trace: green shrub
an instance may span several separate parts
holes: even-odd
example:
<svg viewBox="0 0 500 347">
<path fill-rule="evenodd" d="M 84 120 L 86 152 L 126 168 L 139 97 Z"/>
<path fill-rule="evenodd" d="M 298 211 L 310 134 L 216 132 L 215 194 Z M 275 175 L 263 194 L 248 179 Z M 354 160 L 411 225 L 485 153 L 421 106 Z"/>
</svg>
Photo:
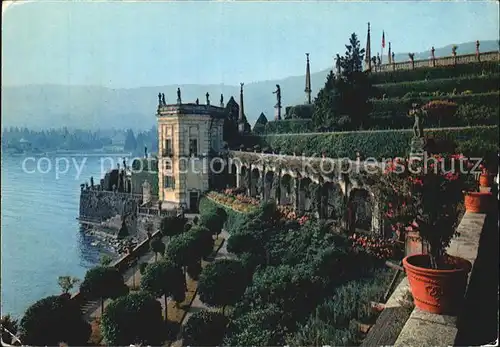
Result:
<svg viewBox="0 0 500 347">
<path fill-rule="evenodd" d="M 499 65 L 498 61 L 485 61 L 466 64 L 459 64 L 455 66 L 427 67 L 417 68 L 413 70 L 404 70 L 383 72 L 370 74 L 369 78 L 373 84 L 393 83 L 407 81 L 415 81 L 427 79 L 428 80 L 448 78 L 458 77 L 462 76 L 495 73 L 499 73 Z"/>
<path fill-rule="evenodd" d="M 284 117 L 286 120 L 291 119 L 311 119 L 312 117 L 313 109 L 312 104 L 303 104 L 305 105 L 300 105 L 290 106 L 286 107 L 285 112 L 286 112 Z"/>
<path fill-rule="evenodd" d="M 224 315 L 216 312 L 202 311 L 199 312 L 195 312 L 188 320 L 182 331 L 183 345 L 188 346 L 220 346 L 225 333 L 226 327 L 229 321 Z"/>
<path fill-rule="evenodd" d="M 224 224 L 224 229 L 231 235 L 235 229 L 235 226 L 238 226 L 244 218 L 244 214 L 237 212 L 231 209 L 226 208 L 205 197 L 201 197 L 199 204 L 199 210 L 201 214 L 207 213 L 213 210 L 217 211 L 217 208 L 221 208 L 225 211 L 227 216 L 226 220 Z"/>
<path fill-rule="evenodd" d="M 415 93 L 416 96 L 420 93 L 431 93 L 437 91 L 444 93 L 460 93 L 470 91 L 473 93 L 481 93 L 493 91 L 497 91 L 499 84 L 499 75 L 495 72 L 494 74 L 484 75 L 466 76 L 455 78 L 450 78 L 430 80 L 420 80 L 381 84 L 375 86 L 377 91 L 378 97 L 380 97 L 384 94 L 391 98 L 398 97 L 402 97 L 408 93 Z"/>
<path fill-rule="evenodd" d="M 492 107 L 498 107 L 498 99 L 500 95 L 499 91 L 494 92 L 473 94 L 438 96 L 432 96 L 412 98 L 391 98 L 383 100 L 372 100 L 373 108 L 373 113 L 386 112 L 391 112 L 395 115 L 406 115 L 411 108 L 412 103 L 416 102 L 422 105 L 432 100 L 447 100 L 455 102 L 459 105 L 466 104 L 470 104 L 479 106 L 484 105 Z"/>
<path fill-rule="evenodd" d="M 132 344 L 157 345 L 161 345 L 164 339 L 162 332 L 163 324 L 162 312 L 161 304 L 149 292 L 138 292 L 129 294 L 111 302 L 106 308 L 102 316 L 101 325 L 101 330 L 107 344 L 111 346 L 124 346 Z"/>
<path fill-rule="evenodd" d="M 311 119 L 288 119 L 284 120 L 276 121 L 271 121 L 266 124 L 263 128 L 259 128 L 258 131 L 253 131 L 257 134 L 292 133 L 299 133 L 315 131 L 316 127 Z"/>
<path fill-rule="evenodd" d="M 324 151 L 327 157 L 336 158 L 347 158 L 355 159 L 356 151 L 360 151 L 364 157 L 373 157 L 377 159 L 388 158 L 407 155 L 410 148 L 410 142 L 413 135 L 412 130 L 406 130 L 369 131 L 329 133 L 319 134 L 273 135 L 254 137 L 253 140 L 271 147 L 279 146 L 284 154 L 293 154 L 294 148 L 308 156 L 314 155 L 318 156 Z M 453 128 L 425 129 L 426 137 L 435 141 L 449 141 L 455 143 L 460 149 L 460 143 L 464 141 L 471 141 L 475 139 L 484 146 L 497 145 L 499 141 L 498 126 L 479 126 L 475 127 Z M 480 148 L 468 147 L 471 154 L 482 152 Z"/>
<path fill-rule="evenodd" d="M 65 342 L 69 345 L 81 346 L 86 345 L 91 333 L 91 327 L 83 318 L 80 311 L 80 307 L 67 296 L 49 296 L 38 301 L 29 307 L 25 313 L 19 324 L 21 341 L 26 345 L 39 346 L 53 346 L 57 345 L 61 342 Z"/>
</svg>

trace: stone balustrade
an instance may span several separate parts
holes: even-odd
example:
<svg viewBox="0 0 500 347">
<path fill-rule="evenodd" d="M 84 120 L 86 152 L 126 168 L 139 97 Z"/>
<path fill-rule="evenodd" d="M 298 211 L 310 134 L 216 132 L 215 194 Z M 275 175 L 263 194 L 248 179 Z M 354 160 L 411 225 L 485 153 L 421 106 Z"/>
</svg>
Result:
<svg viewBox="0 0 500 347">
<path fill-rule="evenodd" d="M 464 64 L 487 61 L 500 61 L 500 53 L 497 51 L 493 51 L 489 52 L 483 52 L 478 55 L 472 54 L 449 56 L 431 59 L 416 60 L 412 63 L 410 59 L 407 61 L 380 65 L 372 68 L 372 73 L 417 69 L 415 68 L 432 67 L 449 66 L 453 65 Z"/>
</svg>

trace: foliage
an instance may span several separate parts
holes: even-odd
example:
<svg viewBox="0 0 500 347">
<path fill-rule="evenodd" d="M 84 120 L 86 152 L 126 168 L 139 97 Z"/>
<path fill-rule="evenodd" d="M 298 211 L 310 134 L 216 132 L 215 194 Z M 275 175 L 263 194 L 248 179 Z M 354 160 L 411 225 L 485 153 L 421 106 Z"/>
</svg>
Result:
<svg viewBox="0 0 500 347">
<path fill-rule="evenodd" d="M 311 132 L 316 131 L 316 127 L 312 120 L 313 119 L 284 119 L 286 120 L 274 121 L 270 121 L 260 128 L 256 129 L 254 127 L 254 133 L 259 134 L 268 134 L 291 133 L 298 133 Z"/>
<path fill-rule="evenodd" d="M 227 218 L 224 227 L 226 231 L 230 234 L 235 230 L 233 225 L 238 225 L 239 221 L 244 218 L 243 214 L 236 212 L 232 209 L 228 208 L 222 206 L 222 207 L 225 211 L 227 215 Z M 201 197 L 199 204 L 199 209 L 201 214 L 205 213 L 210 210 L 221 206 L 221 205 L 214 202 L 206 197 Z"/>
<path fill-rule="evenodd" d="M 117 269 L 109 267 L 98 266 L 87 271 L 84 279 L 80 286 L 80 293 L 84 295 L 84 297 L 92 299 L 101 299 L 101 304 L 103 307 L 103 302 L 105 298 L 113 298 L 113 299 L 128 293 L 128 288 L 124 282 L 123 277 Z"/>
<path fill-rule="evenodd" d="M 134 133 L 132 129 L 128 129 L 126 134 L 124 146 L 124 150 L 129 151 L 133 151 L 136 149 L 137 145 L 137 141 L 135 137 Z"/>
<path fill-rule="evenodd" d="M 287 120 L 293 119 L 296 120 L 301 119 L 305 120 L 313 118 L 312 117 L 313 108 L 312 105 L 306 104 L 302 105 L 297 105 L 286 107 L 285 112 L 286 113 L 284 118 Z"/>
<path fill-rule="evenodd" d="M 167 316 L 167 297 L 172 297 L 175 301 L 180 302 L 184 301 L 186 285 L 185 277 L 180 267 L 168 260 L 163 260 L 147 266 L 145 272 L 142 276 L 140 286 L 142 290 L 150 293 L 157 298 L 164 296 L 165 302 L 165 320 Z"/>
<path fill-rule="evenodd" d="M 101 329 L 104 337 L 108 345 L 123 346 L 132 344 L 159 345 L 163 342 L 162 331 L 163 324 L 162 320 L 161 305 L 150 293 L 143 292 L 129 294 L 111 302 L 107 307 L 102 317 L 101 324 Z"/>
<path fill-rule="evenodd" d="M 156 262 L 157 258 L 158 253 L 162 255 L 165 253 L 166 246 L 165 245 L 162 241 L 160 237 L 156 237 L 152 239 L 151 239 L 149 244 L 150 248 L 151 251 L 155 253 L 155 260 Z"/>
<path fill-rule="evenodd" d="M 294 346 L 355 346 L 358 339 L 359 331 L 357 324 L 353 321 L 348 328 L 340 328 L 332 325 L 316 317 L 309 317 L 306 323 L 300 325 L 296 333 L 288 335 L 286 339 L 286 344 Z"/>
<path fill-rule="evenodd" d="M 356 159 L 355 155 L 358 150 L 364 156 L 379 159 L 398 156 L 402 157 L 408 154 L 413 131 L 409 130 L 402 130 L 345 132 L 318 134 L 271 135 L 254 138 L 255 141 L 260 141 L 263 145 L 273 147 L 280 147 L 283 154 L 292 154 L 295 148 L 309 156 L 324 152 L 327 157 L 334 158 L 345 158 Z M 425 129 L 424 133 L 428 139 L 433 139 L 437 141 L 452 141 L 458 145 L 457 151 L 460 151 L 460 145 L 463 141 L 476 139 L 484 144 L 497 145 L 499 141 L 498 126 L 478 126 L 469 128 Z M 471 153 L 475 152 L 474 148 L 468 147 Z"/>
<path fill-rule="evenodd" d="M 205 211 L 201 214 L 200 219 L 201 224 L 210 230 L 210 233 L 214 235 L 218 235 L 221 231 L 224 223 L 225 222 L 224 217 L 220 212 L 218 214 L 216 209 L 209 211 Z"/>
<path fill-rule="evenodd" d="M 147 262 L 143 262 L 139 264 L 139 266 L 140 274 L 143 275 L 146 269 L 146 268 L 149 264 Z"/>
<path fill-rule="evenodd" d="M 182 233 L 184 229 L 184 225 L 187 223 L 187 219 L 183 217 L 177 216 L 168 216 L 166 217 L 165 217 L 161 220 L 160 229 L 163 236 L 169 236 L 169 237 L 177 235 Z"/>
<path fill-rule="evenodd" d="M 240 261 L 227 259 L 221 259 L 208 264 L 203 270 L 200 276 L 198 286 L 198 291 L 201 301 L 211 306 L 222 306 L 223 308 L 228 305 L 234 305 L 240 299 L 244 292 L 248 282 L 248 274 Z"/>
<path fill-rule="evenodd" d="M 436 155 L 427 163 L 423 161 L 411 161 L 397 159 L 388 163 L 376 186 L 379 192 L 385 214 L 395 232 L 399 234 L 414 230 L 418 231 L 423 240 L 429 244 L 430 248 L 431 268 L 440 268 L 444 266 L 444 252 L 451 239 L 455 235 L 459 220 L 460 211 L 458 207 L 463 199 L 463 190 L 467 189 L 467 179 L 472 176 L 463 171 L 469 169 L 466 161 L 458 155 L 446 157 Z"/>
<path fill-rule="evenodd" d="M 286 330 L 282 323 L 282 318 L 285 313 L 278 305 L 272 303 L 264 307 L 259 307 L 238 316 L 230 322 L 224 343 L 224 345 L 231 346 L 273 346 L 284 345 Z"/>
<path fill-rule="evenodd" d="M 190 232 L 181 234 L 173 237 L 168 244 L 166 251 L 167 258 L 169 259 L 179 266 L 186 266 L 193 262 L 193 259 L 197 261 L 201 259 L 199 248 L 199 239 L 192 230 Z"/>
<path fill-rule="evenodd" d="M 324 88 L 320 90 L 314 102 L 313 120 L 317 127 L 325 127 L 329 129 L 340 129 L 345 130 L 362 128 L 366 122 L 368 115 L 371 110 L 371 106 L 369 99 L 372 93 L 372 88 L 366 72 L 362 72 L 362 63 L 364 56 L 364 49 L 360 49 L 360 43 L 355 33 L 353 33 L 350 38 L 349 43 L 346 47 L 346 51 L 344 56 L 340 58 L 340 62 L 341 72 L 339 76 L 335 76 L 332 71 L 328 76 Z M 342 118 L 341 122 L 338 121 Z"/>
<path fill-rule="evenodd" d="M 58 279 L 58 285 L 60 286 L 63 293 L 64 294 L 68 293 L 73 289 L 74 285 L 80 282 L 81 281 L 77 278 L 69 276 L 59 276 Z"/>
<path fill-rule="evenodd" d="M 220 346 L 225 333 L 226 327 L 229 321 L 225 316 L 219 313 L 206 311 L 199 311 L 190 316 L 182 331 L 183 344 L 187 346 Z"/>
<path fill-rule="evenodd" d="M 18 320 L 13 318 L 8 314 L 6 315 L 1 317 L 0 324 L 2 328 L 1 334 L 1 340 L 6 343 L 11 344 L 12 344 L 13 340 L 12 336 L 7 332 L 9 332 L 14 335 L 16 335 L 18 331 Z M 3 330 L 6 329 L 7 331 Z"/>
<path fill-rule="evenodd" d="M 453 123 L 451 118 L 455 113 L 457 109 L 457 104 L 453 102 L 444 100 L 433 100 L 422 106 L 422 109 L 426 111 L 429 116 L 434 118 L 438 120 L 438 127 L 442 125 L 448 125 L 451 123 Z"/>
<path fill-rule="evenodd" d="M 480 75 L 484 73 L 489 74 L 494 73 L 498 73 L 498 61 L 486 61 L 484 62 L 479 62 L 446 66 L 427 67 L 417 68 L 410 70 L 404 70 L 380 72 L 375 74 L 370 74 L 369 78 L 373 84 L 394 83 L 407 81 L 430 80 L 448 78 L 456 78 L 461 76 Z"/>
<path fill-rule="evenodd" d="M 80 308 L 77 304 L 65 296 L 50 296 L 36 302 L 27 309 L 19 324 L 21 334 L 20 338 L 23 344 L 28 345 L 46 346 L 57 345 L 61 342 L 65 342 L 70 345 L 75 345 L 79 346 L 86 345 L 91 333 L 90 325 L 84 321 L 81 315 Z"/>
<path fill-rule="evenodd" d="M 469 126 L 474 125 L 489 125 L 496 124 L 498 125 L 500 116 L 498 107 L 494 108 L 482 105 L 478 106 L 478 105 L 463 104 L 458 106 L 456 116 L 457 120 L 459 120 L 461 125 Z"/>
<path fill-rule="evenodd" d="M 411 106 L 412 103 L 416 102 L 420 104 L 424 104 L 433 100 L 440 100 L 444 99 L 455 102 L 459 105 L 468 104 L 479 106 L 484 105 L 491 107 L 498 107 L 498 100 L 500 93 L 496 91 L 494 92 L 472 94 L 454 95 L 446 95 L 426 96 L 407 98 L 388 98 L 384 100 L 372 100 L 373 108 L 373 112 L 379 113 L 386 112 L 392 112 L 392 114 L 396 116 L 401 115 L 406 115 Z"/>
<path fill-rule="evenodd" d="M 108 266 L 112 263 L 113 259 L 109 255 L 105 254 L 102 254 L 100 260 L 100 265 L 104 266 Z"/>
<path fill-rule="evenodd" d="M 499 77 L 499 73 L 493 73 L 484 76 L 480 75 L 464 76 L 460 77 L 428 80 L 423 79 L 393 83 L 380 84 L 375 86 L 377 99 L 384 95 L 384 94 L 391 98 L 402 97 L 408 93 L 421 93 L 437 91 L 444 93 L 462 93 L 470 90 L 474 93 L 483 93 L 498 90 Z"/>
<path fill-rule="evenodd" d="M 198 225 L 190 230 L 190 233 L 192 233 L 196 239 L 196 246 L 192 250 L 192 257 L 194 262 L 199 262 L 200 258 L 205 258 L 209 256 L 213 251 L 214 244 L 214 240 L 212 237 L 211 231 L 207 228 L 201 225 Z"/>
</svg>

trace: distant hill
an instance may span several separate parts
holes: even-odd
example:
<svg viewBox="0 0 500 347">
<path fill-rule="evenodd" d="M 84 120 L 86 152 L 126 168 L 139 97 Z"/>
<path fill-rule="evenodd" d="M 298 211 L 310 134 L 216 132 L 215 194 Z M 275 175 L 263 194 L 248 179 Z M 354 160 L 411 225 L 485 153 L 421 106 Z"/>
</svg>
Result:
<svg viewBox="0 0 500 347">
<path fill-rule="evenodd" d="M 212 104 L 218 105 L 221 92 L 226 103 L 232 95 L 239 103 L 239 86 L 223 85 L 171 85 L 124 89 L 112 89 L 94 86 L 35 85 L 2 87 L 2 126 L 26 126 L 33 129 L 64 126 L 83 129 L 114 128 L 150 129 L 156 121 L 155 114 L 157 103 L 157 95 L 160 91 L 165 94 L 167 103 L 175 101 L 177 87 L 181 88 L 183 101 L 194 102 L 198 97 L 201 103 L 205 103 L 205 93 L 209 91 Z M 256 82 L 245 84 L 245 112 L 250 123 L 254 123 L 262 111 L 269 120 L 274 118 L 275 95 L 272 94 L 276 84 L 280 85 L 282 92 L 282 104 L 286 106 L 300 104 L 305 101 L 304 88 L 306 78 L 302 75 L 278 80 Z M 311 80 L 314 97 L 322 86 L 331 67 L 312 74 Z M 457 44 L 459 54 L 475 53 L 475 42 Z M 481 51 L 499 50 L 498 41 L 481 41 Z M 436 57 L 451 55 L 451 45 L 435 49 Z M 415 53 L 415 59 L 427 59 L 430 55 L 430 51 Z M 399 53 L 395 55 L 396 61 L 408 61 L 408 53 Z"/>
</svg>

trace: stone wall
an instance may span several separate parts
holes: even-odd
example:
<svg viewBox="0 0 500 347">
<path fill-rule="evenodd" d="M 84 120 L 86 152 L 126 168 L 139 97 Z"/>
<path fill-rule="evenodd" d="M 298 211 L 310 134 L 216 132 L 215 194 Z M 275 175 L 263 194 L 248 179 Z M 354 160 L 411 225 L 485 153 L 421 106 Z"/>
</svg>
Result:
<svg viewBox="0 0 500 347">
<path fill-rule="evenodd" d="M 137 214 L 138 206 L 141 200 L 140 196 L 123 193 L 86 189 L 82 189 L 80 196 L 80 204 L 79 219 L 99 223 L 107 221 L 116 216 L 125 216 L 125 222 L 130 234 L 136 233 L 137 227 Z"/>
</svg>

